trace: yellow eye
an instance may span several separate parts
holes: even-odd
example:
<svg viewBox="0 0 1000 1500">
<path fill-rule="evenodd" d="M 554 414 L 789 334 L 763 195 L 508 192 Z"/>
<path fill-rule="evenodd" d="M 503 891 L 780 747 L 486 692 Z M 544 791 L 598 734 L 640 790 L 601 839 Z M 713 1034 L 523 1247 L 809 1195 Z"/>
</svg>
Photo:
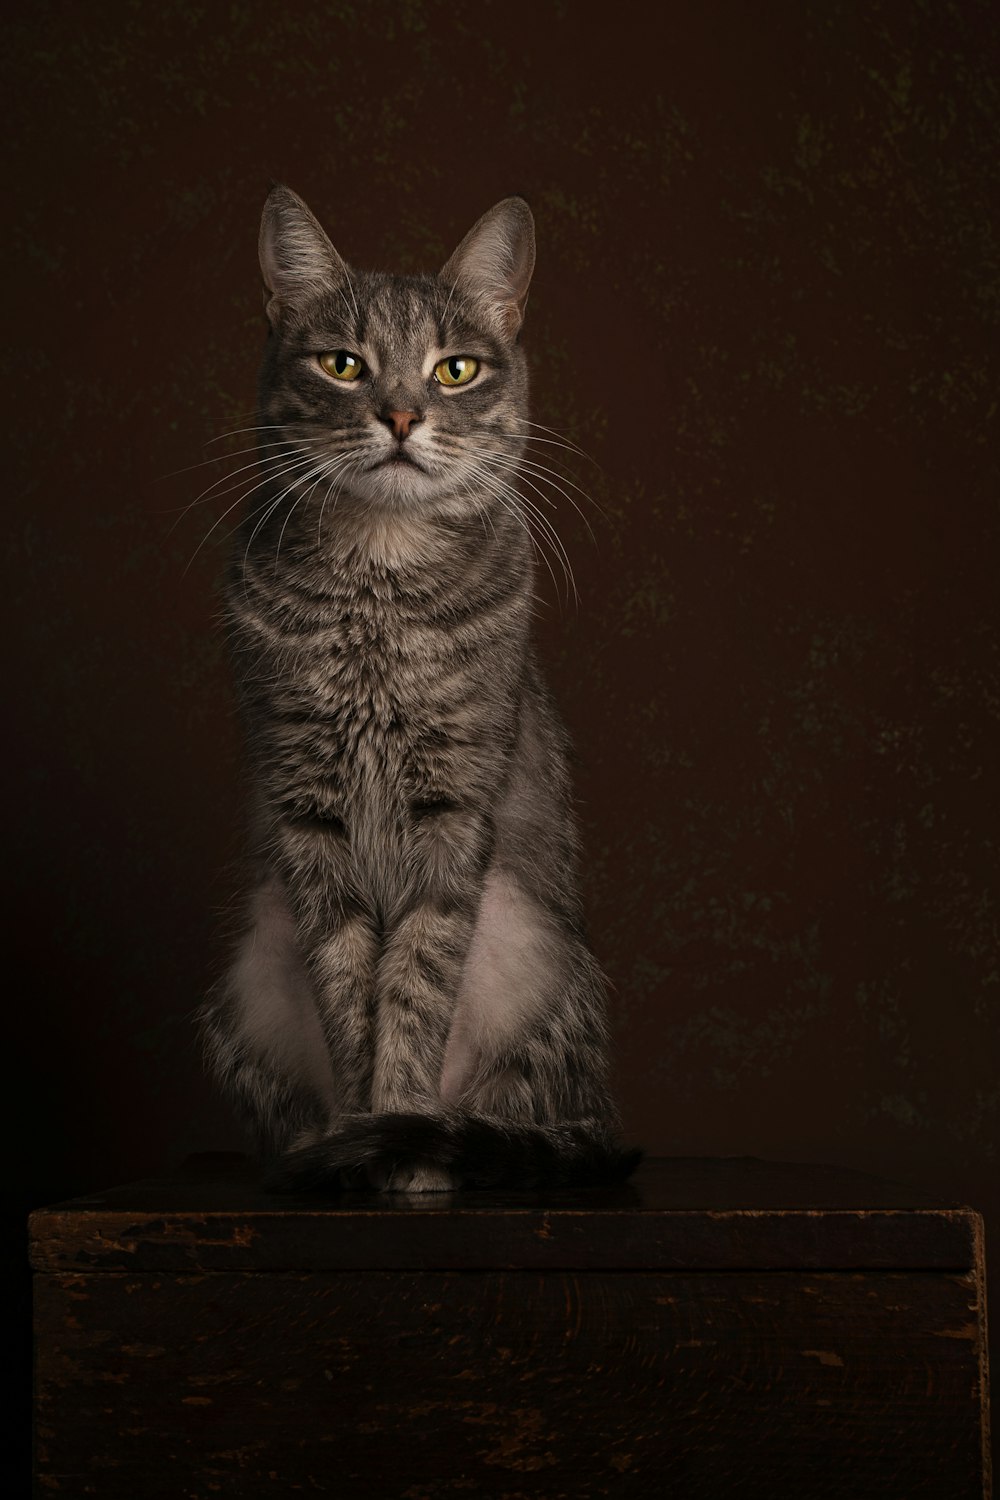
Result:
<svg viewBox="0 0 1000 1500">
<path fill-rule="evenodd" d="M 319 363 L 325 371 L 336 379 L 347 382 L 353 381 L 359 378 L 363 371 L 363 365 L 359 357 L 345 350 L 338 350 L 330 353 L 325 353 L 319 356 Z"/>
<path fill-rule="evenodd" d="M 439 362 L 434 371 L 434 378 L 443 385 L 451 387 L 466 384 L 474 378 L 479 368 L 479 362 L 471 357 L 463 356 L 454 356 Z"/>
</svg>

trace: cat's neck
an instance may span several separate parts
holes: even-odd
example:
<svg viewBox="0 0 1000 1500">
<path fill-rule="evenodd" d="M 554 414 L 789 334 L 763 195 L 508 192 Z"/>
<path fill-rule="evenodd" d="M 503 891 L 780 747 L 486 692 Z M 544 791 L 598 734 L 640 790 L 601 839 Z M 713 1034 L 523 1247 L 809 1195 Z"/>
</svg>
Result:
<svg viewBox="0 0 1000 1500">
<path fill-rule="evenodd" d="M 324 507 L 313 502 L 294 506 L 290 500 L 259 526 L 249 516 L 244 522 L 246 559 L 273 563 L 276 575 L 304 566 L 311 572 L 325 569 L 415 575 L 444 568 L 459 562 L 466 567 L 475 560 L 488 568 L 491 556 L 512 558 L 531 551 L 529 535 L 509 506 L 492 503 L 479 514 L 470 514 L 467 500 L 441 500 L 425 508 L 381 506 L 342 495 L 336 505 Z"/>
</svg>

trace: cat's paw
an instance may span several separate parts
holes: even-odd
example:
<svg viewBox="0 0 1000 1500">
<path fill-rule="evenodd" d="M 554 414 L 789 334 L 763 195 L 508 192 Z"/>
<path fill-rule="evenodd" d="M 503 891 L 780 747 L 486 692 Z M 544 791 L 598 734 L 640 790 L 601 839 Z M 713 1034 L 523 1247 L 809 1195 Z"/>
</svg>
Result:
<svg viewBox="0 0 1000 1500">
<path fill-rule="evenodd" d="M 383 1191 L 411 1193 L 433 1193 L 454 1191 L 457 1186 L 455 1179 L 444 1169 L 425 1165 L 399 1166 L 390 1171 L 378 1173 L 380 1181 L 373 1180 L 373 1185 Z"/>
</svg>

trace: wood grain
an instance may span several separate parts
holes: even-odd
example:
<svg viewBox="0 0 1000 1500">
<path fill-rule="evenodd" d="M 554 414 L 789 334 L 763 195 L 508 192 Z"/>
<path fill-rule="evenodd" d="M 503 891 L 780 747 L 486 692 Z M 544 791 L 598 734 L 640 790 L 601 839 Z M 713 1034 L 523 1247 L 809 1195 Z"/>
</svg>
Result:
<svg viewBox="0 0 1000 1500">
<path fill-rule="evenodd" d="M 220 1493 L 251 1497 L 299 1492 L 424 1500 L 469 1494 L 507 1497 L 718 1497 L 934 1496 L 956 1500 L 988 1493 L 983 1245 L 979 1215 L 859 1173 L 750 1159 L 647 1161 L 629 1184 L 590 1193 L 456 1194 L 417 1198 L 356 1192 L 294 1200 L 263 1195 L 245 1159 L 204 1157 L 163 1181 L 144 1181 L 41 1211 L 31 1219 L 36 1293 L 37 1493 L 198 1500 Z"/>
<path fill-rule="evenodd" d="M 39 1493 L 202 1500 L 215 1493 L 250 1497 L 298 1492 L 418 1500 L 470 1495 L 580 1499 L 661 1495 L 803 1497 L 982 1497 L 983 1485 L 978 1378 L 979 1312 L 976 1278 L 941 1274 L 369 1273 L 362 1275 L 72 1275 L 38 1277 L 38 1395 Z"/>
</svg>

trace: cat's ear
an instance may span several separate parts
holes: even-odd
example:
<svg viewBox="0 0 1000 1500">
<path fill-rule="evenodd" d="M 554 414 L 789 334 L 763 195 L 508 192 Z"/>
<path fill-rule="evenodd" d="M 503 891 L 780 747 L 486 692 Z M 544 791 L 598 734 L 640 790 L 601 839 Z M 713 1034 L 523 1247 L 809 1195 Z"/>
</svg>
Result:
<svg viewBox="0 0 1000 1500">
<path fill-rule="evenodd" d="M 274 184 L 264 205 L 259 238 L 260 266 L 266 290 L 265 306 L 271 323 L 278 321 L 284 312 L 301 306 L 350 278 L 347 267 L 306 205 L 292 190 L 280 184 Z"/>
<path fill-rule="evenodd" d="M 441 279 L 469 295 L 480 307 L 487 320 L 505 337 L 514 339 L 522 323 L 535 257 L 534 223 L 528 204 L 519 197 L 509 197 L 498 203 L 478 220 L 439 273 Z"/>
</svg>

